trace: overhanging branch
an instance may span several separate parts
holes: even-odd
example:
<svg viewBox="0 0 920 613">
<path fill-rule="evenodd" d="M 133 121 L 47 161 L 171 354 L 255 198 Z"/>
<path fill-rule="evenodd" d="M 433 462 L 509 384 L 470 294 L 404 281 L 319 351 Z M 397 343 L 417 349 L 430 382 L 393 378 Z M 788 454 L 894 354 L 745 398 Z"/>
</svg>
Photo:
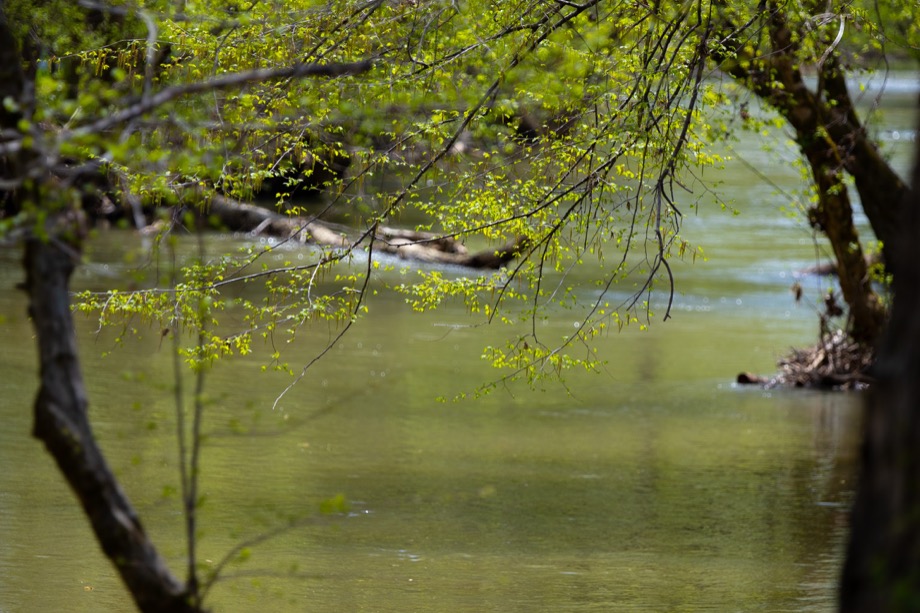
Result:
<svg viewBox="0 0 920 613">
<path fill-rule="evenodd" d="M 169 87 L 129 107 L 70 132 L 73 136 L 82 136 L 105 131 L 144 115 L 174 100 L 191 95 L 236 88 L 250 84 L 288 78 L 315 77 L 337 77 L 355 75 L 369 71 L 373 66 L 372 61 L 366 60 L 361 62 L 326 64 L 298 64 L 282 68 L 270 69 L 258 69 L 227 74 L 202 81 Z"/>
</svg>

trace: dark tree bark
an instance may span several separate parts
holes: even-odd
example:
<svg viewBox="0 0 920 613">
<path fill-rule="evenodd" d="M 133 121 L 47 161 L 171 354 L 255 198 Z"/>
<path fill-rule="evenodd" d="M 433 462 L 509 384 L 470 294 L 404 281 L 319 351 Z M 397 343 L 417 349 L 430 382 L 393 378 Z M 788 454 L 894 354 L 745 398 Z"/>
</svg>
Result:
<svg viewBox="0 0 920 613">
<path fill-rule="evenodd" d="M 6 134 L 0 134 L 0 144 L 4 144 L 16 134 L 14 131 L 23 117 L 22 109 L 1 103 L 6 100 L 18 101 L 24 99 L 25 80 L 22 68 L 22 59 L 19 53 L 17 41 L 7 21 L 3 0 L 0 0 L 0 129 Z M 21 164 L 23 155 L 0 155 L 0 179 L 14 183 L 22 174 Z M 14 213 L 13 195 L 14 190 L 10 188 L 0 188 L 0 216 L 7 216 Z"/>
<path fill-rule="evenodd" d="M 811 169 L 819 200 L 809 213 L 812 224 L 827 236 L 834 252 L 842 292 L 850 310 L 850 334 L 858 341 L 868 346 L 874 344 L 882 330 L 886 314 L 870 282 L 865 257 L 853 219 L 852 207 L 843 178 L 845 171 L 853 176 L 865 210 L 877 238 L 883 242 L 885 257 L 891 271 L 895 269 L 896 247 L 900 238 L 900 207 L 907 188 L 883 158 L 870 140 L 850 101 L 843 72 L 832 52 L 819 66 L 817 88 L 813 92 L 806 86 L 797 55 L 798 43 L 785 17 L 785 6 L 777 2 L 764 2 L 761 17 L 768 33 L 768 48 L 752 56 L 744 54 L 742 36 L 749 36 L 749 31 L 727 23 L 724 36 L 740 57 L 715 52 L 714 56 L 726 72 L 779 112 L 795 131 L 797 143 Z"/>
<path fill-rule="evenodd" d="M 877 146 L 868 136 L 867 131 L 856 113 L 846 85 L 845 75 L 832 56 L 833 64 L 826 64 L 822 73 L 823 87 L 828 101 L 826 126 L 831 140 L 838 149 L 840 158 L 848 174 L 852 175 L 864 211 L 877 238 L 883 244 L 882 249 L 889 272 L 896 272 L 900 244 L 903 239 L 902 226 L 902 206 L 909 188 L 884 158 Z"/>
<path fill-rule="evenodd" d="M 854 224 L 852 208 L 841 171 L 827 161 L 827 149 L 824 143 L 816 141 L 801 147 L 812 171 L 813 180 L 817 188 L 818 202 L 810 211 L 811 222 L 827 236 L 834 254 L 842 294 L 850 309 L 850 334 L 855 340 L 868 345 L 874 344 L 885 323 L 886 314 L 871 284 L 867 260 L 860 246 L 858 234 Z"/>
<path fill-rule="evenodd" d="M 40 386 L 34 407 L 33 435 L 43 442 L 81 504 L 103 551 L 118 571 L 139 609 L 144 612 L 196 613 L 201 611 L 183 584 L 171 574 L 146 534 L 134 510 L 118 484 L 97 445 L 88 420 L 85 387 L 80 370 L 68 288 L 71 275 L 79 259 L 82 236 L 82 212 L 69 209 L 61 203 L 72 201 L 66 197 L 66 191 L 43 165 L 39 155 L 23 146 L 0 156 L 0 179 L 5 180 L 2 194 L 5 213 L 19 213 L 29 203 L 34 207 L 42 206 L 47 215 L 44 227 L 24 228 L 31 236 L 25 239 L 25 289 L 29 296 L 29 313 L 35 329 L 40 363 Z M 22 69 L 23 61 L 18 42 L 6 20 L 4 2 L 0 0 L 0 101 L 0 144 L 15 141 L 20 135 L 20 119 L 27 115 L 32 84 Z M 31 178 L 30 185 L 20 181 L 25 175 Z"/>
<path fill-rule="evenodd" d="M 851 535 L 841 585 L 840 610 L 844 613 L 908 612 L 920 610 L 920 316 L 920 241 L 915 240 L 920 233 L 920 143 L 919 139 L 911 189 L 903 200 L 900 249 L 897 257 L 898 272 L 894 280 L 895 297 L 889 328 L 881 348 L 876 368 L 878 383 L 867 398 L 861 474 L 851 519 Z"/>
<path fill-rule="evenodd" d="M 184 585 L 171 574 L 146 534 L 133 508 L 122 491 L 96 443 L 87 416 L 88 403 L 80 369 L 68 291 L 69 279 L 80 256 L 76 246 L 53 237 L 60 232 L 58 227 L 47 240 L 32 237 L 26 244 L 24 264 L 27 276 L 25 287 L 30 299 L 29 313 L 35 328 L 39 352 L 41 384 L 34 408 L 33 435 L 43 442 L 81 504 L 103 551 L 117 569 L 139 609 L 145 612 L 197 613 L 201 609 L 191 603 Z"/>
</svg>

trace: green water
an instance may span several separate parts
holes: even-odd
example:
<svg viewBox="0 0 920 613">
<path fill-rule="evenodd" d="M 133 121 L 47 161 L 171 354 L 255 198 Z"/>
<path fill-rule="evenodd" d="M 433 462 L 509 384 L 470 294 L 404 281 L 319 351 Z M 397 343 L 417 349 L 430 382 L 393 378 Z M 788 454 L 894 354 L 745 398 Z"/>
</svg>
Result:
<svg viewBox="0 0 920 613">
<path fill-rule="evenodd" d="M 207 415 L 209 437 L 203 470 L 202 557 L 216 562 L 230 547 L 299 515 L 312 514 L 317 520 L 252 548 L 252 556 L 214 587 L 212 604 L 219 610 L 508 611 L 829 610 L 845 532 L 845 507 L 851 491 L 859 399 L 849 396 L 740 390 L 731 385 L 732 366 L 769 363 L 783 345 L 807 334 L 807 321 L 796 322 L 784 341 L 778 323 L 752 327 L 746 317 L 691 311 L 647 334 L 629 332 L 609 338 L 611 365 L 609 374 L 569 378 L 572 397 L 555 388 L 539 393 L 517 390 L 458 405 L 436 405 L 433 395 L 488 375 L 475 359 L 484 331 L 454 328 L 444 339 L 440 318 L 415 323 L 394 300 L 375 314 L 273 413 L 269 405 L 284 381 L 258 374 L 256 362 L 218 369 L 208 383 L 215 400 Z M 4 415 L 0 609 L 7 611 L 119 611 L 128 608 L 121 586 L 95 546 L 73 500 L 28 431 L 27 401 L 35 379 L 25 358 L 7 394 Z M 154 538 L 177 568 L 182 558 L 177 502 L 162 493 L 176 478 L 170 400 L 164 388 L 170 365 L 150 337 L 106 360 L 94 357 L 107 344 L 92 340 L 83 328 L 96 431 Z M 352 508 L 347 517 L 316 518 L 318 502 L 342 492 Z M 14 344 L 30 354 L 28 334 L 21 334 Z"/>
<path fill-rule="evenodd" d="M 739 153 L 777 184 L 768 186 L 738 160 L 718 175 L 721 196 L 734 200 L 742 215 L 733 216 L 712 203 L 686 219 L 684 236 L 706 248 L 708 262 L 678 265 L 674 318 L 643 333 L 634 327 L 602 339 L 606 373 L 568 377 L 566 387 L 502 389 L 483 399 L 442 405 L 433 398 L 468 390 L 496 375 L 478 359 L 483 346 L 503 340 L 506 330 L 477 326 L 457 304 L 431 315 L 413 315 L 400 298 L 384 291 L 371 302 L 371 314 L 272 411 L 272 402 L 290 379 L 258 371 L 264 354 L 223 364 L 209 376 L 200 537 L 202 564 L 213 567 L 232 547 L 300 517 L 307 520 L 252 548 L 247 560 L 228 566 L 207 599 L 216 611 L 832 611 L 844 544 L 858 443 L 860 397 L 851 395 L 737 389 L 731 382 L 740 370 L 767 372 L 789 347 L 813 341 L 817 324 L 809 302 L 796 303 L 788 290 L 798 270 L 816 262 L 816 245 L 801 223 L 778 214 L 797 181 L 786 152 L 763 153 L 751 139 L 738 144 Z M 29 434 L 36 359 L 23 297 L 13 286 L 21 279 L 16 250 L 0 252 L 3 394 L 0 441 L 0 612 L 101 612 L 130 610 L 130 602 L 50 460 Z M 79 319 L 79 332 L 95 430 L 114 468 L 154 539 L 176 570 L 183 568 L 182 518 L 175 495 L 177 473 L 169 357 L 152 329 L 116 348 L 111 333 L 96 335 L 94 321 Z M 123 251 L 137 240 L 129 234 L 100 234 L 76 284 L 101 287 L 124 276 Z M 286 359 L 297 369 L 329 339 L 328 329 L 313 329 L 287 349 Z M 318 514 L 319 502 L 342 493 L 351 509 L 344 517 Z M 542 331 L 551 337 L 571 329 L 578 315 L 562 310 Z M 885 118 L 892 130 L 908 130 L 910 114 L 895 107 Z M 805 278 L 806 293 L 814 301 L 828 282 Z M 887 146 L 902 157 L 907 145 L 892 139 Z M 661 314 L 664 295 L 657 295 L 652 309 Z M 214 248 L 243 239 L 215 238 Z"/>
</svg>

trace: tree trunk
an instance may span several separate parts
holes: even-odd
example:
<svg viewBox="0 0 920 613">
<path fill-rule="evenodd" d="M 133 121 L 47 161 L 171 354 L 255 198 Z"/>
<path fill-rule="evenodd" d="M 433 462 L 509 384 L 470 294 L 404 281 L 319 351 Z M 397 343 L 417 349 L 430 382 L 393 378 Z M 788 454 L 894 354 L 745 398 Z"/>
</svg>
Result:
<svg viewBox="0 0 920 613">
<path fill-rule="evenodd" d="M 852 176 L 864 210 L 876 237 L 881 242 L 886 266 L 889 272 L 895 272 L 902 237 L 903 205 L 909 188 L 883 157 L 877 146 L 869 138 L 866 130 L 858 116 L 849 95 L 844 74 L 832 56 L 824 67 L 822 78 L 828 102 L 826 127 L 830 137 L 840 150 L 840 158 L 847 172 Z"/>
<path fill-rule="evenodd" d="M 41 381 L 34 407 L 33 435 L 43 442 L 80 502 L 102 549 L 118 571 L 140 610 L 144 612 L 200 613 L 200 608 L 190 601 L 185 587 L 172 575 L 146 535 L 134 510 L 119 486 L 96 443 L 88 421 L 86 393 L 80 368 L 68 289 L 70 277 L 79 258 L 83 224 L 80 211 L 65 211 L 59 203 L 69 201 L 55 179 L 43 168 L 40 156 L 25 147 L 0 157 L 0 176 L 12 185 L 2 192 L 3 210 L 15 215 L 26 209 L 26 203 L 44 207 L 46 226 L 31 228 L 33 235 L 25 240 L 25 289 L 29 296 L 29 314 L 36 332 Z M 19 120 L 29 116 L 29 85 L 22 70 L 23 60 L 17 40 L 6 19 L 4 1 L 0 2 L 0 139 L 19 136 Z M 28 175 L 32 175 L 32 186 L 17 183 Z"/>
<path fill-rule="evenodd" d="M 25 287 L 30 299 L 29 313 L 35 328 L 39 352 L 41 384 L 34 408 L 33 435 L 43 442 L 82 505 L 100 545 L 119 573 L 140 610 L 144 612 L 194 613 L 201 610 L 189 601 L 184 587 L 169 571 L 147 536 L 134 510 L 119 486 L 96 443 L 88 421 L 85 388 L 80 370 L 68 291 L 68 283 L 80 253 L 72 246 L 64 243 L 53 234 L 47 239 L 27 239 L 24 264 L 27 276 Z"/>
<path fill-rule="evenodd" d="M 798 43 L 785 18 L 784 7 L 774 2 L 765 3 L 763 17 L 769 37 L 769 49 L 751 56 L 728 23 L 725 41 L 732 41 L 739 56 L 714 54 L 723 69 L 778 111 L 795 130 L 797 143 L 811 169 L 819 202 L 809 213 L 812 223 L 826 235 L 834 252 L 843 295 L 850 309 L 849 332 L 857 341 L 868 346 L 876 342 L 885 318 L 884 309 L 870 282 L 865 258 L 853 218 L 853 211 L 842 174 L 845 170 L 853 174 L 866 211 L 877 237 L 886 244 L 886 257 L 896 244 L 900 203 L 906 188 L 868 140 L 850 101 L 843 74 L 832 52 L 820 66 L 817 91 L 813 92 L 806 86 L 797 56 Z"/>
<path fill-rule="evenodd" d="M 885 320 L 885 312 L 871 284 L 867 261 L 861 248 L 858 235 L 853 220 L 853 214 L 845 184 L 839 170 L 828 166 L 826 161 L 827 149 L 819 142 L 817 146 L 807 146 L 803 148 L 811 168 L 818 195 L 818 202 L 809 212 L 812 222 L 827 236 L 834 253 L 839 282 L 844 299 L 850 308 L 850 325 L 848 331 L 855 341 L 871 346 L 881 333 Z"/>
<path fill-rule="evenodd" d="M 920 233 L 920 144 L 918 140 L 912 190 L 905 198 L 901 209 L 906 212 L 901 224 L 902 239 L 898 256 L 898 271 L 894 281 L 895 299 L 890 323 L 876 366 L 877 384 L 867 399 L 861 473 L 851 520 L 851 535 L 841 583 L 840 612 L 845 613 L 907 612 L 920 610 L 920 317 L 920 243 L 915 239 Z"/>
</svg>

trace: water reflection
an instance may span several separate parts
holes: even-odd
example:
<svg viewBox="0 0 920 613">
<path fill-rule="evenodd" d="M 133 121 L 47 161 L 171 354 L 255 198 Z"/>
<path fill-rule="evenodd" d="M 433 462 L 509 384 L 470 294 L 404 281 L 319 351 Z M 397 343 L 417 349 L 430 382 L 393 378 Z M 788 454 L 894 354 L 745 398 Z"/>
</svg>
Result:
<svg viewBox="0 0 920 613">
<path fill-rule="evenodd" d="M 206 452 L 202 555 L 213 563 L 239 541 L 316 510 L 320 500 L 344 491 L 353 510 L 346 518 L 321 518 L 253 549 L 251 560 L 232 568 L 212 594 L 215 607 L 225 610 L 261 610 L 268 601 L 276 609 L 508 611 L 559 610 L 830 610 L 842 546 L 853 465 L 858 398 L 848 396 L 736 390 L 715 373 L 724 367 L 697 358 L 706 347 L 700 340 L 725 328 L 706 323 L 710 313 L 688 315 L 684 325 L 645 334 L 627 332 L 610 340 L 611 376 L 570 379 L 573 397 L 559 391 L 500 393 L 479 401 L 444 407 L 431 402 L 447 379 L 480 379 L 484 374 L 469 357 L 482 345 L 482 331 L 454 327 L 444 343 L 442 319 L 409 319 L 396 299 L 382 306 L 313 378 L 327 384 L 301 386 L 274 412 L 267 410 L 281 380 L 257 376 L 247 360 L 215 371 L 210 383 L 216 401 L 208 413 L 210 440 Z M 117 611 L 127 607 L 119 584 L 97 551 L 71 498 L 39 449 L 27 438 L 28 418 L 23 410 L 34 382 L 12 387 L 4 411 L 4 473 L 1 609 L 19 610 Z M 98 358 L 101 337 L 86 355 L 98 433 L 151 531 L 175 563 L 181 558 L 176 499 L 163 493 L 176 474 L 170 410 L 162 382 L 169 369 L 152 336 L 113 361 Z M 28 331 L 16 327 L 19 343 L 28 348 Z M 737 361 L 741 352 L 731 343 L 720 344 Z M 365 376 L 371 371 L 389 373 L 386 378 Z"/>
<path fill-rule="evenodd" d="M 501 390 L 481 400 L 443 406 L 432 399 L 472 389 L 495 375 L 478 360 L 484 345 L 505 340 L 502 329 L 475 327 L 459 304 L 434 315 L 412 315 L 399 297 L 384 292 L 374 301 L 370 316 L 273 411 L 271 405 L 290 379 L 259 371 L 265 352 L 221 366 L 210 375 L 202 509 L 202 562 L 211 568 L 239 542 L 303 517 L 309 521 L 253 548 L 250 559 L 230 567 L 211 594 L 214 610 L 481 611 L 831 611 L 842 554 L 857 449 L 859 396 L 738 390 L 729 383 L 740 370 L 768 372 L 789 346 L 812 341 L 816 326 L 812 311 L 796 303 L 788 290 L 796 271 L 815 262 L 815 245 L 796 223 L 778 214 L 784 196 L 766 188 L 750 189 L 756 178 L 737 165 L 726 176 L 728 197 L 744 199 L 741 217 L 711 209 L 685 221 L 684 234 L 707 248 L 708 263 L 675 263 L 678 283 L 673 319 L 644 333 L 629 328 L 602 341 L 606 371 L 596 376 L 572 375 L 564 388 Z M 5 402 L 0 405 L 0 611 L 125 611 L 131 606 L 50 460 L 28 434 L 36 363 L 22 295 L 12 289 L 19 279 L 18 253 L 0 252 L 0 318 L 6 350 L 1 353 Z M 110 334 L 95 335 L 95 322 L 81 319 L 80 336 L 96 432 L 150 532 L 175 568 L 180 568 L 183 545 L 175 490 L 177 473 L 168 357 L 160 350 L 158 330 L 144 330 L 118 351 Z M 134 238 L 116 234 L 99 236 L 78 284 L 98 288 L 127 273 L 123 250 Z M 293 364 L 306 363 L 329 338 L 329 330 L 314 329 L 301 335 L 286 357 Z M 317 511 L 322 500 L 344 493 L 351 512 L 324 518 Z M 570 333 L 573 319 L 568 312 L 540 329 L 548 336 Z M 797 181 L 794 169 L 775 169 L 775 181 Z M 651 310 L 662 313 L 663 301 L 655 295 Z"/>
</svg>

